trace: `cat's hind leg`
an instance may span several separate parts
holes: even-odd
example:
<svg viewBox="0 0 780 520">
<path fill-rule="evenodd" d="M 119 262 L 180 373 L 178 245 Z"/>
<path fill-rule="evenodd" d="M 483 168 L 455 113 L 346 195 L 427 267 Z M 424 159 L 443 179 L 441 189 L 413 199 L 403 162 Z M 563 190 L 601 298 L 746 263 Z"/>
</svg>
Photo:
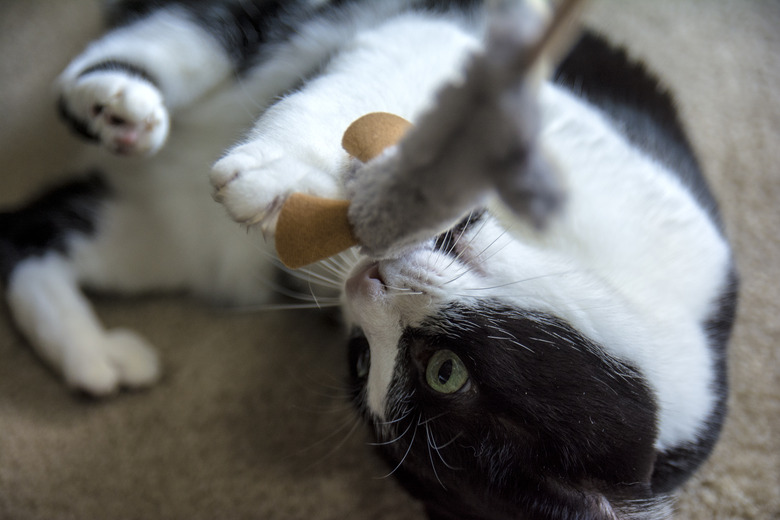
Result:
<svg viewBox="0 0 780 520">
<path fill-rule="evenodd" d="M 89 303 L 81 292 L 66 259 L 54 252 L 44 256 L 25 259 L 12 271 L 7 283 L 7 300 L 16 324 L 36 351 L 56 372 L 60 373 L 70 387 L 98 396 L 110 394 L 122 387 L 136 388 L 151 385 L 158 379 L 160 372 L 159 362 L 156 353 L 145 340 L 132 331 L 122 329 L 104 330 Z"/>
<path fill-rule="evenodd" d="M 160 370 L 156 354 L 145 340 L 127 331 L 105 331 L 79 287 L 80 277 L 78 267 L 70 257 L 75 243 L 81 244 L 80 249 L 88 248 L 100 233 L 99 224 L 105 213 L 105 206 L 111 197 L 111 190 L 98 173 L 54 188 L 14 211 L 0 212 L 0 277 L 11 314 L 20 330 L 34 349 L 71 386 L 94 395 L 106 395 L 122 387 L 140 387 L 150 385 L 158 378 Z"/>
</svg>

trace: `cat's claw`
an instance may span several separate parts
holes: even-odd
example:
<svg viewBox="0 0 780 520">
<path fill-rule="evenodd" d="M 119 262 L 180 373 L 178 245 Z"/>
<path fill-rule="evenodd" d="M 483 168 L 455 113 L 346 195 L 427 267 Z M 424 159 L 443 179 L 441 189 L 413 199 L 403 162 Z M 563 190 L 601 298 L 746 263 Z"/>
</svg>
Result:
<svg viewBox="0 0 780 520">
<path fill-rule="evenodd" d="M 61 112 L 66 121 L 81 134 L 98 141 L 111 152 L 121 155 L 153 155 L 163 146 L 168 136 L 170 125 L 169 115 L 159 90 L 145 79 L 119 71 L 95 71 L 61 85 Z"/>
</svg>

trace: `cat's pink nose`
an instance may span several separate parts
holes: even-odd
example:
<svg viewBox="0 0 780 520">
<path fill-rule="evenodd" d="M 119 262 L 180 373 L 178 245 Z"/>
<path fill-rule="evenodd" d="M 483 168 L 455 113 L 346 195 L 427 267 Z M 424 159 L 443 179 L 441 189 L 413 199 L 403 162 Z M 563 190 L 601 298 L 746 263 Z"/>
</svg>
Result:
<svg viewBox="0 0 780 520">
<path fill-rule="evenodd" d="M 365 297 L 374 298 L 385 292 L 385 285 L 383 280 L 377 263 L 371 263 L 348 279 L 346 283 L 346 292 L 349 297 L 357 297 L 361 296 Z"/>
</svg>

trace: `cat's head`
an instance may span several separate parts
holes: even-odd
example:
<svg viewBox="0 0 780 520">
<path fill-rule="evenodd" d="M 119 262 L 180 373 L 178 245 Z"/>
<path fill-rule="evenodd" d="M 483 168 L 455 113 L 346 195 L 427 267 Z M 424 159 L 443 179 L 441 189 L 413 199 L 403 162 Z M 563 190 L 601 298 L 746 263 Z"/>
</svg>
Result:
<svg viewBox="0 0 780 520">
<path fill-rule="evenodd" d="M 609 355 L 598 341 L 607 341 L 626 325 L 605 317 L 621 313 L 603 311 L 619 304 L 570 264 L 511 239 L 491 217 L 484 215 L 468 220 L 430 244 L 400 259 L 358 264 L 346 284 L 345 310 L 353 330 L 349 351 L 355 401 L 376 434 L 376 443 L 392 471 L 413 494 L 422 499 L 433 518 L 614 518 L 614 512 L 651 511 L 655 506 L 649 484 L 655 458 L 656 408 L 652 394 L 639 371 Z"/>
</svg>

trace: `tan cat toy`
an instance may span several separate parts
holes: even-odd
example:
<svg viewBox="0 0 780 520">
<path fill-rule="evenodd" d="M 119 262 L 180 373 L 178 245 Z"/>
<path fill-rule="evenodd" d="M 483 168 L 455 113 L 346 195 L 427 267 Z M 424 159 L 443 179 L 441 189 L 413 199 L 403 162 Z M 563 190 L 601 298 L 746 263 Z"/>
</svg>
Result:
<svg viewBox="0 0 780 520">
<path fill-rule="evenodd" d="M 359 244 L 348 218 L 349 201 L 329 199 L 294 192 L 288 198 L 282 208 L 278 218 L 276 230 L 276 247 L 279 257 L 286 266 L 296 269 L 331 256 Z M 345 132 L 342 141 L 343 148 L 352 156 L 365 163 L 377 156 L 386 148 L 398 142 L 412 125 L 401 117 L 388 113 L 378 112 L 365 115 L 353 122 Z"/>
</svg>

